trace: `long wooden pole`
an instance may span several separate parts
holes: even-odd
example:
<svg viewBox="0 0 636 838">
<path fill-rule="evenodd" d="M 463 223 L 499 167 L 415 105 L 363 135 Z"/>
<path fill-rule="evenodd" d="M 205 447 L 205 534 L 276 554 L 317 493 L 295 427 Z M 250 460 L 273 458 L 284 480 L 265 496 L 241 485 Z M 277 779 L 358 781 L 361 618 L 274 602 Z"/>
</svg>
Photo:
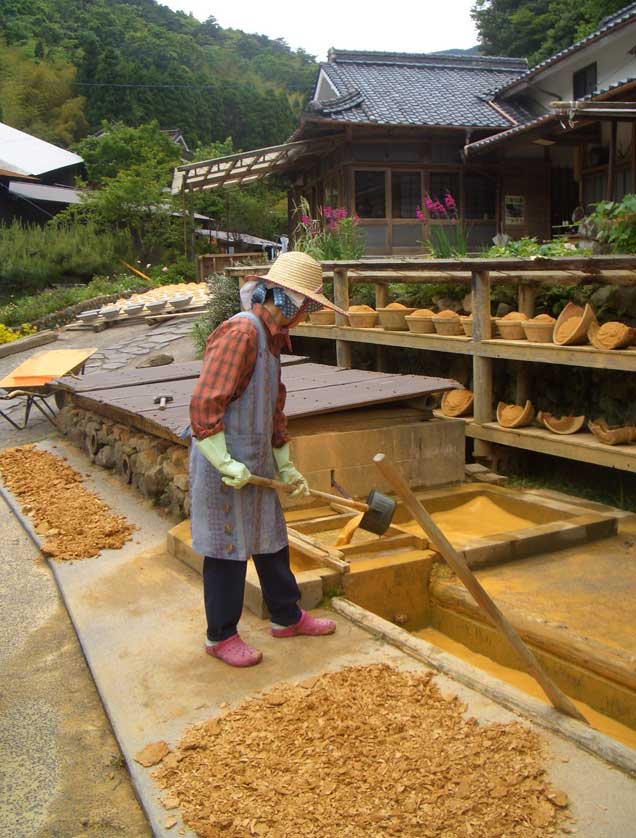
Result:
<svg viewBox="0 0 636 838">
<path fill-rule="evenodd" d="M 377 454 L 374 458 L 374 462 L 384 477 L 400 497 L 411 514 L 426 532 L 435 548 L 446 561 L 493 623 L 501 632 L 506 640 L 522 659 L 528 671 L 537 681 L 555 708 L 563 713 L 584 723 L 589 723 L 568 697 L 564 694 L 540 665 L 534 655 L 493 601 L 463 559 L 446 538 L 443 532 L 439 529 L 395 467 L 386 458 L 384 454 Z"/>
</svg>

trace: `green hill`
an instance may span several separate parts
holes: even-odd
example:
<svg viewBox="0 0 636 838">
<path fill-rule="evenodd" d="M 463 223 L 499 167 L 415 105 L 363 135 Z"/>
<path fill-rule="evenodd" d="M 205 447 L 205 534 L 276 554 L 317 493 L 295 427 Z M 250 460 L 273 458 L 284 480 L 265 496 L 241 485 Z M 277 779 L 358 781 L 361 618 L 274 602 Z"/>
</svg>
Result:
<svg viewBox="0 0 636 838">
<path fill-rule="evenodd" d="M 163 128 L 179 127 L 191 146 L 232 137 L 238 149 L 282 142 L 295 127 L 297 114 L 309 96 L 316 71 L 315 59 L 301 50 L 292 51 L 283 40 L 219 27 L 213 17 L 204 22 L 149 0 L 1 0 L 0 11 L 0 118 L 25 131 L 37 129 L 41 137 L 67 143 L 97 129 L 104 119 L 134 125 L 156 119 Z M 55 119 L 46 100 L 55 99 Z"/>
</svg>

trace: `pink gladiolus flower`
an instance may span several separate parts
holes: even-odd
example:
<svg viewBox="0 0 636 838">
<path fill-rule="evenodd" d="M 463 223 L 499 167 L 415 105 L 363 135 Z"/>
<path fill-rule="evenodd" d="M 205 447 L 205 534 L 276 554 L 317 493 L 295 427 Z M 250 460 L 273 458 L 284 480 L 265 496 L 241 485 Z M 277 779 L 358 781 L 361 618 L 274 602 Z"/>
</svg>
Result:
<svg viewBox="0 0 636 838">
<path fill-rule="evenodd" d="M 311 224 L 311 219 L 309 216 L 305 215 L 301 215 L 300 220 L 302 225 L 308 228 Z"/>
<path fill-rule="evenodd" d="M 450 212 L 456 211 L 456 203 L 451 193 L 447 191 L 445 197 L 444 201 L 445 203 L 446 209 Z"/>
<path fill-rule="evenodd" d="M 425 204 L 426 208 L 429 212 L 434 211 L 434 203 L 428 194 L 425 198 Z"/>
<path fill-rule="evenodd" d="M 325 206 L 323 210 L 323 217 L 326 219 L 331 219 L 333 214 L 333 210 L 331 206 Z"/>
<path fill-rule="evenodd" d="M 446 210 L 443 204 L 438 200 L 437 199 L 434 203 L 433 207 L 433 211 L 437 214 L 444 216 L 446 214 Z"/>
<path fill-rule="evenodd" d="M 416 217 L 419 221 L 423 221 L 425 217 L 423 212 L 422 211 L 419 206 L 416 209 Z"/>
</svg>

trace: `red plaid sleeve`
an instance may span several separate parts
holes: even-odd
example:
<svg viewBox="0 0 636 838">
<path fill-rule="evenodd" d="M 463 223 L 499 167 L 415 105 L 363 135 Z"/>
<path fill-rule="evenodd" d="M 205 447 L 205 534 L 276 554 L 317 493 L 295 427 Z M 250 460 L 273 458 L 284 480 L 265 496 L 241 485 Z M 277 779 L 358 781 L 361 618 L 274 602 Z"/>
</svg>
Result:
<svg viewBox="0 0 636 838">
<path fill-rule="evenodd" d="M 223 418 L 228 404 L 243 393 L 253 372 L 257 357 L 258 345 L 258 336 L 256 328 L 247 317 L 223 322 L 208 339 L 201 373 L 193 392 L 190 404 L 190 415 L 192 434 L 195 438 L 200 440 L 224 430 Z"/>
</svg>

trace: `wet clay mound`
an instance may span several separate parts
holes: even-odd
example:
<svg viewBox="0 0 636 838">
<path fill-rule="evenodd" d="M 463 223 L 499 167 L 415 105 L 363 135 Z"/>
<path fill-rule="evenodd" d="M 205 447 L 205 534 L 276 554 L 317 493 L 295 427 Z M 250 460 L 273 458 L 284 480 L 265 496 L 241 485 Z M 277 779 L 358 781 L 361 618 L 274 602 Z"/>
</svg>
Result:
<svg viewBox="0 0 636 838">
<path fill-rule="evenodd" d="M 404 673 L 382 664 L 320 675 L 300 685 L 284 685 L 269 694 L 251 699 L 224 715 L 189 729 L 179 747 L 165 758 L 154 774 L 171 805 L 178 800 L 186 823 L 204 838 L 241 838 L 251 835 L 285 838 L 396 836 L 471 836 L 477 838 L 501 836 L 537 838 L 556 834 L 566 817 L 567 796 L 550 787 L 544 771 L 541 738 L 520 723 L 479 726 L 476 720 L 464 717 L 465 706 L 454 696 L 442 696 L 428 673 Z"/>
<path fill-rule="evenodd" d="M 116 515 L 95 495 L 82 487 L 82 477 L 62 459 L 48 452 L 37 450 L 32 446 L 4 449 L 0 454 L 0 475 L 8 489 L 19 499 L 23 512 L 33 520 L 37 533 L 46 539 L 41 549 L 43 554 L 61 560 L 85 559 L 96 555 L 103 549 L 120 549 L 131 537 L 134 527 L 122 516 Z"/>
</svg>

